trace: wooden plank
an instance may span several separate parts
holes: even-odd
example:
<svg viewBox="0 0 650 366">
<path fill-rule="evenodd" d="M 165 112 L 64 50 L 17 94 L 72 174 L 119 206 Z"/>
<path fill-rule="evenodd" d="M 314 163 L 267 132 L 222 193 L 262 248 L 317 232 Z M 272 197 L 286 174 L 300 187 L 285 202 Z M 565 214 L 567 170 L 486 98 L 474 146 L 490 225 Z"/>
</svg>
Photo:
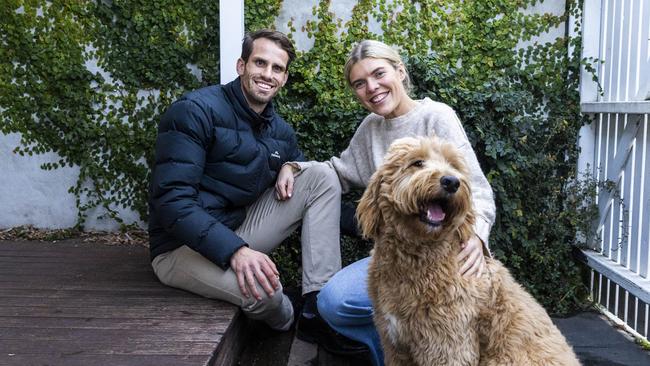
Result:
<svg viewBox="0 0 650 366">
<path fill-rule="evenodd" d="M 238 360 L 247 341 L 250 337 L 251 329 L 247 326 L 248 321 L 241 312 L 238 312 L 235 318 L 231 323 L 220 343 L 210 360 L 208 364 L 212 366 L 231 366 L 238 365 Z"/>
<path fill-rule="evenodd" d="M 0 278 L 0 290 L 5 289 L 32 289 L 36 291 L 42 289 L 73 290 L 82 290 L 86 289 L 93 290 L 100 290 L 104 289 L 111 290 L 117 290 L 121 289 L 125 291 L 129 289 L 136 291 L 142 291 L 154 289 L 160 289 L 162 285 L 155 280 L 155 277 L 135 279 L 116 279 L 113 281 L 105 281 L 96 283 L 92 283 L 80 281 L 73 283 L 61 283 L 51 282 L 47 283 L 39 277 L 31 277 L 27 276 L 21 277 L 9 275 Z"/>
<path fill-rule="evenodd" d="M 602 1 L 589 0 L 584 2 L 583 9 L 583 18 L 591 21 L 582 21 L 582 57 L 596 59 L 601 58 L 599 53 L 600 47 L 600 43 L 601 29 L 603 22 L 601 15 L 603 6 Z M 580 98 L 581 102 L 594 102 L 598 100 L 599 92 L 597 82 L 593 80 L 592 75 L 582 65 L 580 77 Z"/>
<path fill-rule="evenodd" d="M 630 55 L 628 44 L 630 36 L 628 32 L 629 31 L 630 13 L 630 1 L 621 1 L 620 3 L 619 23 L 618 25 L 619 29 L 618 33 L 619 37 L 617 61 L 618 63 L 616 73 L 616 100 L 627 100 L 628 89 L 628 85 L 626 82 L 626 69 Z"/>
<path fill-rule="evenodd" d="M 118 294 L 120 293 L 116 291 L 111 291 L 103 292 L 99 290 L 94 290 L 91 292 L 79 291 L 65 292 L 63 294 L 57 294 L 40 296 L 19 296 L 7 294 L 18 290 L 12 289 L 8 290 L 2 290 L 0 300 L 0 306 L 14 306 L 24 304 L 54 306 L 63 306 L 67 305 L 82 306 L 87 306 L 110 305 L 115 303 L 116 296 L 123 296 L 120 305 L 147 305 L 154 304 L 158 305 L 171 304 L 186 306 L 198 305 L 204 307 L 205 305 L 205 299 L 188 293 L 184 296 L 176 294 L 171 296 L 167 296 L 159 293 L 155 295 L 151 294 L 135 292 Z M 220 307 L 220 303 L 216 300 L 214 306 Z"/>
<path fill-rule="evenodd" d="M 611 279 L 618 284 L 645 303 L 650 303 L 650 284 L 647 280 L 632 272 L 628 269 L 613 262 L 607 259 L 600 254 L 590 250 L 582 250 L 581 260 L 592 268 L 598 272 Z M 605 285 L 603 280 L 603 287 Z M 602 304 L 606 306 L 608 304 Z"/>
<path fill-rule="evenodd" d="M 46 256 L 0 256 L 0 262 L 4 265 L 11 265 L 42 266 L 46 267 L 46 263 L 50 263 L 54 265 L 59 264 L 59 268 L 64 269 L 60 264 L 75 264 L 87 266 L 93 264 L 99 264 L 103 266 L 110 264 L 122 269 L 144 269 L 151 265 L 147 254 L 142 250 L 137 252 L 117 252 L 110 256 L 97 257 L 93 258 L 91 253 L 89 256 L 70 256 L 64 257 L 52 255 Z M 127 256 L 135 258 L 122 262 L 117 262 L 118 258 Z"/>
<path fill-rule="evenodd" d="M 639 114 L 646 114 L 650 113 L 650 101 L 604 101 L 602 102 L 584 102 L 580 104 L 581 112 L 586 114 L 593 113 L 616 113 Z"/>
<path fill-rule="evenodd" d="M 606 73 L 606 77 L 603 81 L 603 90 L 606 100 L 611 101 L 615 100 L 616 90 L 614 86 L 616 85 L 617 67 L 618 64 L 617 59 L 620 41 L 619 34 L 620 27 L 617 21 L 620 14 L 619 10 L 618 1 L 614 0 L 609 0 L 609 7 L 610 11 L 605 14 L 608 21 L 607 50 L 607 54 L 604 61 Z"/>
<path fill-rule="evenodd" d="M 102 355 L 87 355 L 83 354 L 69 355 L 39 355 L 7 354 L 4 352 L 0 352 L 0 365 L 9 366 L 44 365 L 52 366 L 56 365 L 67 366 L 142 366 L 146 365 L 167 366 L 196 366 L 203 365 L 207 366 L 204 355 L 122 355 L 118 354 Z"/>
<path fill-rule="evenodd" d="M 142 246 L 130 245 L 103 245 L 91 242 L 85 243 L 75 239 L 69 239 L 56 242 L 38 241 L 20 241 L 4 240 L 0 241 L 0 245 L 2 252 L 1 256 L 42 257 L 51 256 L 70 257 L 99 259 L 105 257 L 114 257 L 120 253 L 126 254 L 141 253 L 146 253 L 148 259 L 148 248 Z M 138 258 L 128 256 L 129 260 L 141 260 L 146 258 Z"/>
<path fill-rule="evenodd" d="M 619 142 L 616 152 L 607 158 L 612 160 L 608 162 L 606 179 L 615 182 L 620 183 L 620 174 L 628 160 L 631 151 L 636 137 L 640 127 L 640 116 L 633 116 L 628 122 Z M 614 208 L 609 207 L 614 199 L 615 191 L 607 192 L 600 191 L 598 202 L 599 210 L 601 215 L 609 209 L 610 211 Z M 606 216 L 602 216 L 598 225 L 603 226 L 609 214 L 614 214 L 618 221 L 618 207 L 615 212 L 611 212 Z"/>
<path fill-rule="evenodd" d="M 4 265 L 8 265 L 12 263 L 17 264 L 22 264 L 36 266 L 40 265 L 41 263 L 70 264 L 96 264 L 105 265 L 110 264 L 118 266 L 120 268 L 127 268 L 131 269 L 140 268 L 145 268 L 150 265 L 150 261 L 145 257 L 145 253 L 139 252 L 126 252 L 122 253 L 116 253 L 112 256 L 96 257 L 97 258 L 87 257 L 63 257 L 54 255 L 44 256 L 0 256 L 0 262 Z M 115 260 L 121 256 L 138 256 L 137 260 L 134 258 L 126 262 L 120 263 Z M 59 266 L 62 270 L 65 267 Z"/>
<path fill-rule="evenodd" d="M 153 305 L 128 307 L 119 305 L 86 307 L 72 305 L 63 307 L 50 307 L 22 305 L 24 306 L 0 306 L 0 316 L 19 316 L 26 317 L 35 316 L 40 317 L 44 316 L 69 317 L 102 318 L 152 318 L 175 319 L 187 319 L 196 318 L 200 319 L 220 317 L 219 308 L 197 307 L 190 307 L 182 305 L 167 305 L 159 306 Z M 237 310 L 233 309 L 225 312 L 226 316 L 233 316 Z"/>
<path fill-rule="evenodd" d="M 110 246 L 81 243 L 74 241 L 47 243 L 0 241 L 0 351 L 0 364 L 7 365 L 211 365 L 218 359 L 221 365 L 234 365 L 243 332 L 237 307 L 220 301 L 208 299 L 162 285 L 152 272 L 147 248 L 130 246 Z"/>
<path fill-rule="evenodd" d="M 49 272 L 36 269 L 30 271 L 26 271 L 17 269 L 13 271 L 7 267 L 0 270 L 0 282 L 8 286 L 12 283 L 30 285 L 30 284 L 39 283 L 43 284 L 45 288 L 56 289 L 60 287 L 65 288 L 72 286 L 86 285 L 92 288 L 103 286 L 122 288 L 129 289 L 124 284 L 133 284 L 142 287 L 162 287 L 155 275 L 151 271 L 111 272 L 106 268 L 101 268 L 102 272 L 82 271 L 84 270 L 75 271 L 71 269 L 53 270 Z"/>
<path fill-rule="evenodd" d="M 206 355 L 208 359 L 215 349 L 219 339 L 211 341 L 193 341 L 185 342 L 167 338 L 166 340 L 138 339 L 128 339 L 119 337 L 105 342 L 79 339 L 74 341 L 68 340 L 47 339 L 43 340 L 37 339 L 26 341 L 21 339 L 17 340 L 9 339 L 2 340 L 2 346 L 3 352 L 24 355 L 62 355 L 66 356 L 79 355 L 110 355 L 114 354 L 129 355 Z"/>
<path fill-rule="evenodd" d="M 642 203 L 650 201 L 650 115 L 646 114 L 644 118 L 642 135 L 640 137 L 640 143 L 643 147 L 641 157 L 640 180 L 639 185 L 641 192 L 638 199 L 640 204 L 640 208 L 636 224 L 636 228 L 639 232 L 638 237 L 637 244 L 640 248 L 640 260 L 638 273 L 643 277 L 648 279 L 650 272 L 650 227 L 647 223 L 650 219 L 650 206 Z"/>
<path fill-rule="evenodd" d="M 630 255 L 628 268 L 633 272 L 641 274 L 641 269 L 640 264 L 642 260 L 640 254 L 643 245 L 640 239 L 640 235 L 642 226 L 642 216 L 644 203 L 643 170 L 645 141 L 643 139 L 647 126 L 642 120 L 642 125 L 635 139 L 634 159 L 630 164 L 633 173 L 630 178 L 631 186 L 630 195 L 627 201 L 629 222 L 628 244 Z"/>
<path fill-rule="evenodd" d="M 3 297 L 35 297 L 39 298 L 43 297 L 52 298 L 74 298 L 80 300 L 90 297 L 129 297 L 136 298 L 140 297 L 153 298 L 182 298 L 186 300 L 192 299 L 196 297 L 199 301 L 203 301 L 201 297 L 197 296 L 188 296 L 188 292 L 180 290 L 172 290 L 158 286 L 153 287 L 137 289 L 125 288 L 76 289 L 59 289 L 43 288 L 36 291 L 32 289 L 20 288 L 0 288 L 0 295 Z"/>
<path fill-rule="evenodd" d="M 24 329 L 37 328 L 91 329 L 140 329 L 145 328 L 152 331 L 163 331 L 173 329 L 188 329 L 194 327 L 221 329 L 224 325 L 218 320 L 222 320 L 225 324 L 228 318 L 188 319 L 176 319 L 172 322 L 166 319 L 156 318 L 80 318 L 40 317 L 31 316 L 28 322 L 20 317 L 6 317 L 0 318 L 0 324 L 4 327 L 19 327 Z"/>
<path fill-rule="evenodd" d="M 647 41 L 650 39 L 650 7 L 645 0 L 636 0 L 639 10 L 634 17 L 635 25 L 633 32 L 637 37 L 637 42 L 631 47 L 631 51 L 636 53 L 636 60 L 631 79 L 635 81 L 635 89 L 636 93 L 633 97 L 634 100 L 646 100 L 650 99 L 650 71 L 650 49 L 650 42 Z"/>
<path fill-rule="evenodd" d="M 44 341 L 64 341 L 77 342 L 82 339 L 84 344 L 88 342 L 97 343 L 103 343 L 113 345 L 117 344 L 116 339 L 127 339 L 131 342 L 147 342 L 149 338 L 166 339 L 172 339 L 176 342 L 218 342 L 227 328 L 226 324 L 220 325 L 204 326 L 192 326 L 182 329 L 177 328 L 154 331 L 149 328 L 145 334 L 141 329 L 111 329 L 81 328 L 53 328 L 33 327 L 29 328 L 19 327 L 0 327 L 0 331 L 3 340 Z"/>
</svg>

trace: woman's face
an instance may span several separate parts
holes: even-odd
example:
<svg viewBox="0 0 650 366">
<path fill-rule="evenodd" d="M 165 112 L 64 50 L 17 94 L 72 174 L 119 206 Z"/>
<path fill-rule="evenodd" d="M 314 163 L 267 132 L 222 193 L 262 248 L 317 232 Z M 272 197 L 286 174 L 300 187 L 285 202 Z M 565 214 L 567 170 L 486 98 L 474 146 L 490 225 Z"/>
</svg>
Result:
<svg viewBox="0 0 650 366">
<path fill-rule="evenodd" d="M 393 118 L 399 116 L 408 112 L 410 106 L 408 102 L 410 99 L 407 94 L 402 82 L 406 76 L 403 66 L 400 64 L 397 69 L 390 64 L 387 60 L 375 58 L 366 58 L 357 62 L 351 69 L 349 75 L 350 84 L 360 103 L 368 110 L 386 118 Z"/>
</svg>

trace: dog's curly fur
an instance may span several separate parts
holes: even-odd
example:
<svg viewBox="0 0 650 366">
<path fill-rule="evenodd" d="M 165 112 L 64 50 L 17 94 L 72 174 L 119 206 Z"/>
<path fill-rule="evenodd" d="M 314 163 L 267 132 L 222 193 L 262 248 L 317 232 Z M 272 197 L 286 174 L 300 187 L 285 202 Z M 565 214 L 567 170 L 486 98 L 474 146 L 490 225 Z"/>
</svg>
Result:
<svg viewBox="0 0 650 366">
<path fill-rule="evenodd" d="M 473 235 L 474 216 L 471 204 L 471 193 L 464 161 L 454 147 L 435 138 L 403 138 L 394 142 L 386 155 L 384 163 L 373 176 L 359 204 L 358 217 L 363 234 L 376 242 L 369 269 L 368 288 L 375 309 L 374 318 L 384 350 L 386 365 L 425 365 L 466 366 L 470 365 L 563 366 L 580 365 L 575 354 L 542 307 L 512 277 L 504 266 L 497 260 L 486 258 L 486 268 L 480 278 L 465 279 L 460 274 L 456 257 L 461 244 Z"/>
</svg>

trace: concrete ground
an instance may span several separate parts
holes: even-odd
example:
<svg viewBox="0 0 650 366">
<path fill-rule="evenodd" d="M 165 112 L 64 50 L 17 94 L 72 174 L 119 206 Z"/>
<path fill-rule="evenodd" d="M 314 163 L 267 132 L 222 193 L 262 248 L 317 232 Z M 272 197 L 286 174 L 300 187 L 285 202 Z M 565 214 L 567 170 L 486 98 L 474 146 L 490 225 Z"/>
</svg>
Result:
<svg viewBox="0 0 650 366">
<path fill-rule="evenodd" d="M 650 366 L 650 352 L 643 349 L 637 345 L 629 334 L 612 325 L 610 321 L 602 315 L 595 312 L 585 312 L 566 318 L 557 318 L 553 319 L 574 349 L 584 366 Z"/>
</svg>

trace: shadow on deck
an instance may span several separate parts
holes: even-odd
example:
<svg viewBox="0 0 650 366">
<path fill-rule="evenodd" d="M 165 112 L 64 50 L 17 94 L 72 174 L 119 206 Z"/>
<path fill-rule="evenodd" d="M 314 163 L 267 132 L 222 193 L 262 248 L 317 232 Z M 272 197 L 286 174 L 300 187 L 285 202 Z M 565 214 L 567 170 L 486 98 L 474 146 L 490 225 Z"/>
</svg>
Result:
<svg viewBox="0 0 650 366">
<path fill-rule="evenodd" d="M 148 249 L 140 246 L 110 246 L 71 240 L 57 242 L 38 242 L 0 241 L 0 365 L 7 365 L 188 365 L 234 365 L 243 344 L 243 326 L 238 309 L 232 305 L 204 298 L 160 284 L 151 270 Z"/>
</svg>

